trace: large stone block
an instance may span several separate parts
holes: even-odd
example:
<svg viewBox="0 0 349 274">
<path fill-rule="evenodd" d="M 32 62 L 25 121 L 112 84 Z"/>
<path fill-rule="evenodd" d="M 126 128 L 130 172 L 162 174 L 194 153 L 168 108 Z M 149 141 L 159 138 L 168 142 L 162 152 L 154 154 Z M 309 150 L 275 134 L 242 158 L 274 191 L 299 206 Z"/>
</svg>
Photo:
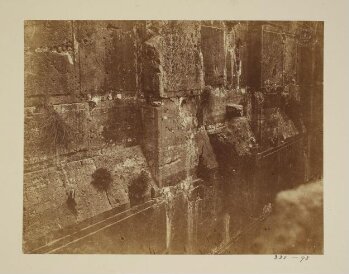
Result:
<svg viewBox="0 0 349 274">
<path fill-rule="evenodd" d="M 136 179 L 139 177 L 142 171 L 146 172 L 151 179 L 151 172 L 149 170 L 146 159 L 143 154 L 140 146 L 127 147 L 117 146 L 106 150 L 102 155 L 93 157 L 97 169 L 100 168 L 106 168 L 111 174 L 112 178 L 112 182 L 109 189 L 107 191 L 109 201 L 113 207 L 124 205 L 129 203 L 129 193 L 128 188 L 132 183 Z M 154 184 L 150 178 L 147 191 L 148 193 Z"/>
<path fill-rule="evenodd" d="M 168 97 L 198 94 L 203 85 L 202 57 L 200 50 L 200 27 L 198 23 L 185 21 L 166 21 L 161 24 L 150 21 L 147 25 L 148 40 L 145 42 L 143 52 L 143 87 L 146 95 L 156 97 Z"/>
<path fill-rule="evenodd" d="M 240 166 L 245 162 L 242 160 L 247 160 L 251 155 L 252 157 L 255 147 L 256 143 L 255 138 L 249 123 L 246 117 L 240 117 L 229 120 L 227 123 L 227 126 L 220 132 L 210 135 L 211 142 L 221 168 L 223 168 L 228 173 L 234 171 L 232 170 L 238 166 Z"/>
<path fill-rule="evenodd" d="M 81 91 L 84 93 L 99 94 L 103 94 L 107 92 L 114 91 L 122 92 L 124 95 L 133 96 L 137 89 L 137 59 L 136 38 L 133 31 L 137 23 L 134 21 L 130 22 L 108 21 L 76 21 L 76 34 L 79 50 L 79 56 L 81 63 Z"/>
<path fill-rule="evenodd" d="M 24 31 L 25 47 L 34 50 L 40 48 L 52 48 L 56 47 L 61 46 L 67 43 L 71 43 L 67 46 L 73 47 L 73 38 L 72 21 L 66 20 L 26 20 L 24 23 Z"/>
<path fill-rule="evenodd" d="M 280 145 L 285 142 L 289 139 L 299 134 L 298 130 L 295 126 L 292 120 L 291 121 L 284 112 L 278 108 L 272 108 L 268 109 L 264 109 L 262 115 L 261 123 L 260 144 L 263 149 L 265 149 L 276 146 Z"/>
<path fill-rule="evenodd" d="M 108 200 L 106 192 L 98 189 L 93 186 L 92 181 L 93 180 L 92 175 L 95 171 L 96 167 L 92 159 L 84 159 L 86 160 L 72 162 L 67 164 L 63 169 L 63 173 L 65 174 L 67 182 L 67 189 L 75 189 L 75 200 L 76 204 L 75 208 L 77 215 L 77 220 L 80 221 L 94 216 L 103 212 L 111 209 L 112 207 Z"/>
<path fill-rule="evenodd" d="M 69 208 L 66 202 L 67 200 L 67 192 L 65 179 L 63 173 L 53 168 L 49 169 L 46 169 L 36 172 L 29 173 L 24 175 L 24 213 L 23 217 L 24 227 L 24 241 L 29 242 L 43 236 L 48 232 L 58 230 L 62 227 L 76 223 L 76 217 L 72 211 Z"/>
<path fill-rule="evenodd" d="M 205 85 L 218 86 L 224 85 L 226 80 L 225 57 L 225 40 L 224 29 L 222 29 L 210 26 L 201 26 L 201 43 L 205 75 Z"/>
<path fill-rule="evenodd" d="M 206 87 L 206 88 L 202 96 L 203 96 L 202 108 L 203 114 L 203 124 L 208 125 L 213 125 L 217 123 L 221 123 L 225 121 L 226 107 L 226 103 L 229 96 L 229 91 L 223 88 L 218 88 Z"/>
<path fill-rule="evenodd" d="M 229 88 L 239 89 L 246 87 L 247 58 L 247 46 L 248 22 L 243 22 L 230 21 L 226 22 L 227 26 L 225 36 L 226 63 L 226 68 L 227 84 Z"/>
<path fill-rule="evenodd" d="M 105 67 L 106 57 L 106 52 L 105 41 L 107 34 L 102 21 L 76 21 L 75 34 L 78 47 L 78 52 L 80 63 L 80 76 L 81 74 L 80 84 L 81 92 L 85 94 L 92 93 L 102 94 L 106 92 L 105 82 L 106 84 L 106 71 Z"/>
<path fill-rule="evenodd" d="M 24 236 L 26 242 L 25 245 L 32 243 L 41 238 L 46 238 L 53 233 L 98 215 L 113 208 L 124 206 L 128 207 L 130 202 L 128 188 L 136 178 L 140 175 L 142 171 L 149 175 L 145 196 L 150 198 L 150 190 L 156 186 L 151 178 L 147 162 L 139 146 L 128 147 L 118 146 L 114 147 L 105 149 L 102 154 L 81 160 L 62 163 L 55 167 L 40 170 L 35 172 L 25 173 L 24 178 L 24 221 L 25 225 Z M 110 185 L 105 189 L 96 187 L 94 174 L 103 168 L 110 176 Z"/>
<path fill-rule="evenodd" d="M 112 147 L 116 145 L 133 146 L 139 144 L 140 126 L 140 114 L 137 106 L 134 102 L 126 103 L 115 100 L 106 100 L 97 102 L 93 109 L 88 103 L 63 104 L 55 105 L 48 109 L 37 107 L 32 107 L 26 108 L 25 119 L 25 166 L 30 169 L 31 166 L 41 164 L 45 161 L 64 160 L 68 155 L 77 154 L 81 154 L 80 159 L 87 156 L 83 154 L 93 155 L 103 148 Z M 79 155 L 75 155 L 75 160 L 79 159 Z"/>
<path fill-rule="evenodd" d="M 130 22 L 128 25 L 124 23 L 115 22 L 108 22 L 106 26 L 109 35 L 106 41 L 106 84 L 108 90 L 114 90 L 122 92 L 125 96 L 134 96 L 138 87 L 138 77 L 137 64 L 139 56 L 138 49 L 137 38 L 134 32 L 139 26 L 134 22 Z"/>
<path fill-rule="evenodd" d="M 58 156 L 87 149 L 88 145 L 87 116 L 88 112 L 88 108 L 87 104 L 81 103 L 76 104 L 65 104 L 55 105 L 51 108 L 46 109 L 38 107 L 32 107 L 26 108 L 24 124 L 25 128 L 24 157 L 24 165 L 29 165 L 43 161 L 50 160 Z"/>
<path fill-rule="evenodd" d="M 268 24 L 261 22 L 254 22 L 249 25 L 248 52 L 247 83 L 249 87 L 259 89 L 263 88 L 268 92 L 274 92 L 282 87 L 283 83 L 283 71 L 284 67 L 283 63 L 284 55 L 284 51 L 283 30 L 281 26 Z"/>
<path fill-rule="evenodd" d="M 262 40 L 261 73 L 261 85 L 264 87 L 273 86 L 277 87 L 283 85 L 283 65 L 284 47 L 282 34 L 279 29 L 265 25 L 262 29 Z"/>
<path fill-rule="evenodd" d="M 25 96 L 46 95 L 68 95 L 76 92 L 78 85 L 76 70 L 73 63 L 71 55 L 52 52 L 25 52 Z"/>
<path fill-rule="evenodd" d="M 79 87 L 79 76 L 76 64 L 78 61 L 76 57 L 76 53 L 74 48 L 73 29 L 71 21 L 26 21 L 25 26 L 25 96 L 48 95 L 67 95 L 76 93 Z"/>
<path fill-rule="evenodd" d="M 284 58 L 283 63 L 284 73 L 283 71 L 284 77 L 284 85 L 287 85 L 296 83 L 297 79 L 297 43 L 296 38 L 290 35 L 286 35 L 285 38 Z"/>
<path fill-rule="evenodd" d="M 104 146 L 109 145 L 109 146 L 122 144 L 126 146 L 133 146 L 139 143 L 140 121 L 140 113 L 137 104 L 133 102 L 123 102 L 119 100 L 107 100 L 98 102 L 94 108 L 90 111 L 89 122 L 89 149 L 99 149 Z"/>
<path fill-rule="evenodd" d="M 182 97 L 163 101 L 162 105 L 150 108 L 144 108 L 143 113 L 144 143 L 143 147 L 145 148 L 148 162 L 151 163 L 153 173 L 160 186 L 171 185 L 175 184 L 189 176 L 194 176 L 196 166 L 198 165 L 198 149 L 195 137 L 196 136 L 198 103 L 197 98 L 193 97 L 182 98 Z M 150 125 L 154 125 L 153 130 L 147 129 Z"/>
</svg>

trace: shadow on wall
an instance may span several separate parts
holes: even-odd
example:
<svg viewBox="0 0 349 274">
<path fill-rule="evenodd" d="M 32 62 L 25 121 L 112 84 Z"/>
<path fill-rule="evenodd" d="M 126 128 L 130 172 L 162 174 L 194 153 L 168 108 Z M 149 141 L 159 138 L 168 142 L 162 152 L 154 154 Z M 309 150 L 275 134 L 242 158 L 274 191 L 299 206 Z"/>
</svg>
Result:
<svg viewBox="0 0 349 274">
<path fill-rule="evenodd" d="M 145 196 L 147 191 L 149 187 L 150 178 L 146 171 L 142 170 L 142 171 L 139 176 L 132 180 L 132 181 L 128 188 L 129 190 L 129 196 L 131 205 L 135 205 L 140 203 L 145 202 Z"/>
</svg>

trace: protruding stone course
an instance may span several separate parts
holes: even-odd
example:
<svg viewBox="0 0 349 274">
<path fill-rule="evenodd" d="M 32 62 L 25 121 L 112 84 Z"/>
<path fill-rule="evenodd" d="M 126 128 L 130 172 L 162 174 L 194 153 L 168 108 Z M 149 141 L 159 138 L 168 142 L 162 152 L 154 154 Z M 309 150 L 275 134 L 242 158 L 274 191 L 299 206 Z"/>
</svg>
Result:
<svg viewBox="0 0 349 274">
<path fill-rule="evenodd" d="M 242 117 L 244 114 L 244 110 L 242 105 L 234 104 L 231 103 L 226 105 L 226 110 L 227 118 L 240 117 Z"/>
<path fill-rule="evenodd" d="M 181 97 L 163 101 L 163 106 L 147 108 L 143 110 L 143 117 L 149 121 L 145 130 L 145 136 L 149 142 L 144 144 L 148 160 L 154 169 L 154 174 L 160 186 L 165 186 L 169 184 L 175 184 L 189 176 L 193 175 L 198 162 L 197 147 L 195 138 L 197 127 L 197 120 L 196 116 L 197 108 L 197 102 L 195 97 Z M 159 153 L 154 155 L 154 150 Z M 154 125 L 151 130 L 150 124 Z"/>
<path fill-rule="evenodd" d="M 228 122 L 226 127 L 219 133 L 211 135 L 213 147 L 221 165 L 233 165 L 239 162 L 239 158 L 242 161 L 244 157 L 252 156 L 254 147 L 255 147 L 256 143 L 254 135 L 248 121 L 244 116 L 239 118 L 233 119 Z"/>
</svg>

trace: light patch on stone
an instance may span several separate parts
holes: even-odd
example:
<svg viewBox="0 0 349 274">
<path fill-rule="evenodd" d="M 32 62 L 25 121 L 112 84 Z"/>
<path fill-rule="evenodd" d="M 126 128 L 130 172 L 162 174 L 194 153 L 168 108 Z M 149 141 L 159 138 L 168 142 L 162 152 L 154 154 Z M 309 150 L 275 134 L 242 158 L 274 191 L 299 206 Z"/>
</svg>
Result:
<svg viewBox="0 0 349 274">
<path fill-rule="evenodd" d="M 75 33 L 73 33 L 73 41 L 74 53 L 75 61 L 76 63 L 76 58 L 78 55 L 79 44 L 77 40 L 76 39 Z"/>
<path fill-rule="evenodd" d="M 68 59 L 69 63 L 73 65 L 74 63 L 73 59 L 69 52 L 66 52 L 61 55 L 66 55 Z"/>
<path fill-rule="evenodd" d="M 99 104 L 99 103 L 101 100 L 101 96 L 93 96 L 91 99 L 91 101 L 95 102 L 93 103 Z"/>
<path fill-rule="evenodd" d="M 43 48 L 36 48 L 35 51 L 37 53 L 43 53 L 47 52 L 63 56 L 67 56 L 68 62 L 73 65 L 74 63 L 74 61 L 72 57 L 68 51 L 64 52 L 58 52 L 55 50 L 49 50 L 49 48 L 45 47 L 41 47 Z"/>
<path fill-rule="evenodd" d="M 123 164 L 124 167 L 131 167 L 136 165 L 135 161 L 133 159 L 129 158 L 128 159 L 127 158 Z"/>
</svg>

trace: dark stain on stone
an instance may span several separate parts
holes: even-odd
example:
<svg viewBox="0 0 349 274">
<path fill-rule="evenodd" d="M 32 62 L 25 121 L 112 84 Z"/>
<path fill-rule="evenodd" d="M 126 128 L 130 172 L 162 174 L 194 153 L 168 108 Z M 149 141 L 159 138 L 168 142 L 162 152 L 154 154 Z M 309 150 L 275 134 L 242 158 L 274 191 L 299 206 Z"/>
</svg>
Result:
<svg viewBox="0 0 349 274">
<path fill-rule="evenodd" d="M 129 196 L 131 204 L 137 204 L 143 202 L 144 202 L 145 195 L 147 190 L 149 186 L 149 181 L 150 179 L 148 174 L 144 171 L 142 171 L 139 176 L 134 179 L 131 183 L 128 189 L 129 189 Z"/>
<path fill-rule="evenodd" d="M 78 212 L 77 211 L 76 206 L 77 204 L 75 200 L 75 190 L 71 190 L 68 194 L 68 197 L 66 202 L 67 202 L 68 209 L 76 216 Z"/>
</svg>

